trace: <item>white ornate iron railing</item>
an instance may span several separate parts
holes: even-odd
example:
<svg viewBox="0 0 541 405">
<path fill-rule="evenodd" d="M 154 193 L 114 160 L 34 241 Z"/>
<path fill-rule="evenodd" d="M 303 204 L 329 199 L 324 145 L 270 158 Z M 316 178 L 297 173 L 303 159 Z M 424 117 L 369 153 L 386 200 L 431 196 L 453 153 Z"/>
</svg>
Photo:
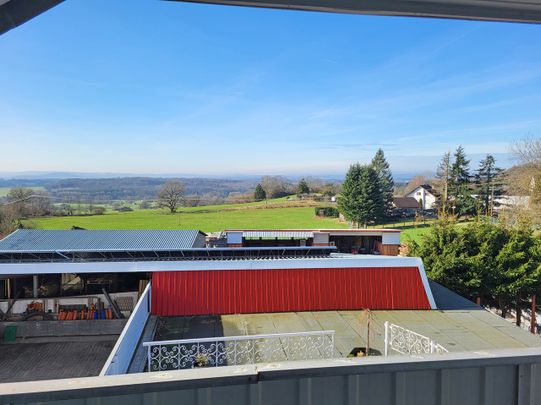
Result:
<svg viewBox="0 0 541 405">
<path fill-rule="evenodd" d="M 385 321 L 385 333 L 384 342 L 385 346 L 384 353 L 387 357 L 389 348 L 399 353 L 414 356 L 418 356 L 424 354 L 437 353 L 439 354 L 448 353 L 448 350 L 444 347 L 427 337 L 397 325 Z"/>
<path fill-rule="evenodd" d="M 160 371 L 212 366 L 251 364 L 265 362 L 333 358 L 335 351 L 334 330 L 273 334 L 236 336 L 148 342 L 142 344 L 148 348 L 148 371 Z"/>
</svg>

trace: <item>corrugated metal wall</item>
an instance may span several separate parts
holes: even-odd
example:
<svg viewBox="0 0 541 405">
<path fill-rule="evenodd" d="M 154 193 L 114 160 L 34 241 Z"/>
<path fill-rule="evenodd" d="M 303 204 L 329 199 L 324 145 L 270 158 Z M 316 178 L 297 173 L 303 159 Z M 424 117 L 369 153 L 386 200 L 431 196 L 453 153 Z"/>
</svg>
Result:
<svg viewBox="0 0 541 405">
<path fill-rule="evenodd" d="M 86 404 L 114 405 L 123 404 L 154 405 L 230 405 L 444 405 L 536 405 L 541 403 L 541 353 L 539 348 L 510 350 L 504 353 L 498 350 L 438 356 L 414 359 L 398 356 L 344 359 L 333 359 L 264 365 L 229 366 L 158 373 L 149 373 L 22 383 L 0 384 L 0 403 L 21 404 L 79 405 Z"/>
<path fill-rule="evenodd" d="M 220 270 L 198 271 L 158 272 L 153 273 L 152 288 L 152 314 L 164 316 L 245 313 L 353 309 L 367 308 L 374 309 L 430 309 L 429 302 L 417 267 L 395 267 L 391 268 L 334 268 L 300 269 L 246 270 Z"/>
</svg>

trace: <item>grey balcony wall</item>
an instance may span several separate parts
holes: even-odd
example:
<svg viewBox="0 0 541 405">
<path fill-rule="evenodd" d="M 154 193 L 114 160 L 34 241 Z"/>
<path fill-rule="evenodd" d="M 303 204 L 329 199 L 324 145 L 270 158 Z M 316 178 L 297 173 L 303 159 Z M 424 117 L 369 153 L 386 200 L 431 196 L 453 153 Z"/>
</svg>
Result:
<svg viewBox="0 0 541 405">
<path fill-rule="evenodd" d="M 87 404 L 226 404 L 281 404 L 315 404 L 426 405 L 482 404 L 491 405 L 509 404 L 528 405 L 541 404 L 541 348 L 430 355 L 423 359 L 398 356 L 295 362 L 239 367 L 222 367 L 168 372 L 122 375 L 41 382 L 0 384 L 0 403 Z"/>
</svg>

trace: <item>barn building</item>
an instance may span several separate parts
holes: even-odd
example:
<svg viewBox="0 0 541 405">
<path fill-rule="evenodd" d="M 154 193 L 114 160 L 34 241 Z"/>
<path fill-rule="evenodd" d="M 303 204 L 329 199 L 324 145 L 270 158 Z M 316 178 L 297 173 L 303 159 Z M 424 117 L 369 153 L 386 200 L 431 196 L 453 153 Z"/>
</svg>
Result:
<svg viewBox="0 0 541 405">
<path fill-rule="evenodd" d="M 400 240 L 400 230 L 392 229 L 322 229 L 314 230 L 308 229 L 302 230 L 297 229 L 293 230 L 227 230 L 223 232 L 227 247 L 269 247 L 292 246 L 335 246 L 338 253 L 367 254 L 377 254 L 395 256 L 399 254 Z"/>
<path fill-rule="evenodd" d="M 303 246 L 267 246 L 263 243 L 238 247 L 204 248 L 204 234 L 198 231 L 100 231 L 78 230 L 63 231 L 19 230 L 0 241 L 0 261 L 5 283 L 9 283 L 13 294 L 16 282 L 29 284 L 32 276 L 35 298 L 42 280 L 56 274 L 60 292 L 62 275 L 70 274 L 81 275 L 88 281 L 93 275 L 138 276 L 152 280 L 153 313 L 165 316 L 325 310 L 340 310 L 366 308 L 381 309 L 429 309 L 435 307 L 421 259 L 415 258 L 342 254 L 328 240 L 341 244 L 341 238 L 369 238 L 364 233 L 341 231 L 287 231 L 287 237 L 309 238 L 312 244 Z M 269 231 L 243 231 L 241 240 L 250 240 L 250 235 L 258 235 L 260 243 Z M 381 232 L 383 240 L 396 242 L 397 232 Z M 286 231 L 272 232 L 273 242 Z M 229 237 L 241 233 L 225 231 Z"/>
<path fill-rule="evenodd" d="M 478 373 L 498 372 L 515 382 L 521 358 L 498 353 L 497 349 L 523 350 L 525 356 L 538 353 L 539 339 L 427 279 L 421 258 L 341 253 L 330 243 L 316 244 L 319 230 L 303 235 L 313 243 L 307 245 L 214 247 L 204 247 L 205 235 L 197 231 L 17 231 L 0 242 L 0 274 L 4 279 L 37 281 L 39 288 L 46 277 L 66 275 L 136 277 L 147 285 L 135 295 L 139 298 L 126 319 L 66 320 L 0 323 L 0 331 L 16 323 L 21 333 L 39 333 L 39 343 L 27 343 L 36 336 L 20 335 L 26 343 L 13 343 L 3 355 L 0 377 L 11 394 L 19 387 L 25 392 L 29 388 L 22 381 L 45 379 L 52 380 L 40 385 L 52 397 L 60 399 L 85 397 L 100 384 L 116 392 L 118 386 L 134 387 L 138 384 L 167 384 L 175 401 L 188 402 L 202 394 L 208 403 L 218 401 L 230 390 L 246 386 L 247 392 L 258 390 L 251 398 L 264 397 L 263 403 L 283 403 L 282 389 L 290 390 L 292 382 L 312 376 L 323 379 L 321 395 L 331 388 L 330 403 L 341 395 L 343 383 L 334 373 L 366 373 L 376 379 L 387 367 L 395 374 L 418 376 L 419 371 L 438 363 L 441 377 L 457 367 L 478 367 L 460 382 L 469 389 L 479 367 L 487 367 Z M 63 297 L 41 297 L 38 287 L 38 298 L 0 300 L 0 315 L 11 312 L 8 304 L 40 302 L 56 317 L 55 309 L 62 305 Z M 375 396 L 386 395 L 396 383 L 381 383 Z M 202 382 L 224 392 L 210 394 L 206 387 L 199 393 L 197 386 Z M 75 378 L 68 389 L 59 378 Z M 92 294 L 68 299 L 103 299 Z M 340 237 L 340 231 L 328 231 L 328 239 Z M 83 331 L 84 339 L 68 335 Z M 371 354 L 370 358 L 358 358 L 361 353 Z M 106 347 L 104 339 L 116 339 Z M 287 394 L 294 404 L 297 397 Z M 41 392 L 35 399 L 42 401 Z"/>
</svg>

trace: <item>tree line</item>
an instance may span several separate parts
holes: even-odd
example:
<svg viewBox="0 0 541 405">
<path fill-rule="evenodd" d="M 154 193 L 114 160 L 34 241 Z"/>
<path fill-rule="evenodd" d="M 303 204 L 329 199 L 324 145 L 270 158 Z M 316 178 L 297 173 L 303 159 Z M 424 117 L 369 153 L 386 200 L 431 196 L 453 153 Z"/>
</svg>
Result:
<svg viewBox="0 0 541 405">
<path fill-rule="evenodd" d="M 428 277 L 444 285 L 448 288 L 473 301 L 479 298 L 482 304 L 500 309 L 503 317 L 512 309 L 519 314 L 522 309 L 529 306 L 528 301 L 531 296 L 541 292 L 541 240 L 534 236 L 531 226 L 527 223 L 511 226 L 500 223 L 494 224 L 485 219 L 459 226 L 453 222 L 444 219 L 435 224 L 420 242 L 409 242 L 409 255 L 422 257 Z"/>
<path fill-rule="evenodd" d="M 449 152 L 444 154 L 437 169 L 436 175 L 435 188 L 438 192 L 437 205 L 440 215 L 454 215 L 459 216 L 480 214 L 490 216 L 494 215 L 494 210 L 496 198 L 503 194 L 504 186 L 504 171 L 496 165 L 496 159 L 489 154 L 481 160 L 476 171 L 472 173 L 470 167 L 470 161 L 467 157 L 463 146 L 458 146 L 453 155 Z"/>
<path fill-rule="evenodd" d="M 330 197 L 334 196 L 340 192 L 340 184 L 333 182 L 323 182 L 322 180 L 312 177 L 302 177 L 297 183 L 293 182 L 282 176 L 263 176 L 258 184 L 257 184 L 253 193 L 253 200 L 260 201 L 270 198 L 279 198 L 292 195 L 304 195 L 317 194 Z"/>
<path fill-rule="evenodd" d="M 452 156 L 448 153 L 444 155 L 438 171 L 439 209 L 444 214 L 419 241 L 408 242 L 409 255 L 422 257 L 429 277 L 471 300 L 480 299 L 482 304 L 498 308 L 504 318 L 510 310 L 515 310 L 519 321 L 521 311 L 530 305 L 529 301 L 532 295 L 541 293 L 541 240 L 535 232 L 541 227 L 541 138 L 528 138 L 514 143 L 513 150 L 520 163 L 504 172 L 497 167 L 494 158 L 488 154 L 480 163 L 475 175 L 469 175 L 469 162 L 460 146 Z M 529 197 L 528 204 L 519 204 L 508 208 L 500 213 L 496 222 L 492 217 L 496 197 L 504 191 Z M 475 222 L 457 224 L 455 216 L 471 212 L 479 213 Z"/>
</svg>

